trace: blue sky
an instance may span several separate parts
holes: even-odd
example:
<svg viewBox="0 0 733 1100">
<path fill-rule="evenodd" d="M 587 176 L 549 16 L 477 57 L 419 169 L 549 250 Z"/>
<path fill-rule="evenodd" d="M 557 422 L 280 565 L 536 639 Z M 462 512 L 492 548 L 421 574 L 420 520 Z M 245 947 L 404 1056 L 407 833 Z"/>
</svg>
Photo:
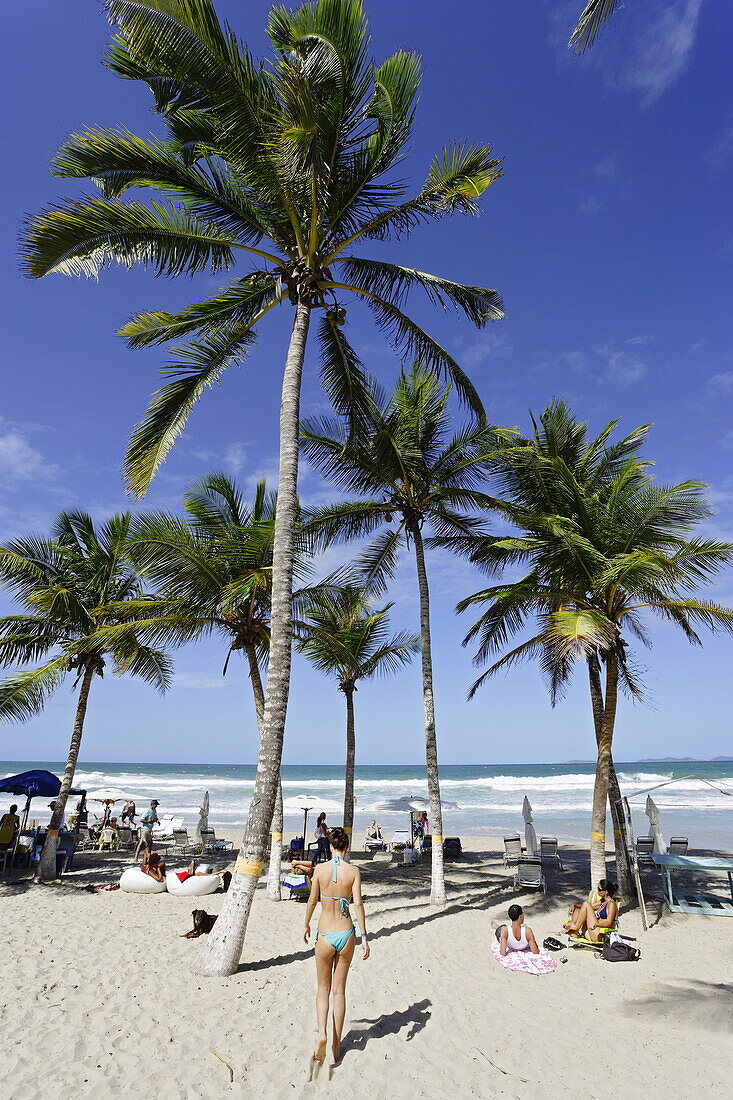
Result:
<svg viewBox="0 0 733 1100">
<path fill-rule="evenodd" d="M 401 262 L 500 290 L 508 319 L 480 333 L 415 299 L 412 310 L 472 374 L 495 423 L 527 426 L 527 414 L 560 395 L 595 426 L 620 415 L 625 428 L 653 421 L 648 451 L 662 481 L 698 477 L 709 483 L 716 514 L 707 530 L 733 539 L 733 357 L 731 346 L 733 75 L 724 43 L 733 29 L 733 7 L 708 0 L 630 0 L 592 52 L 578 60 L 563 47 L 582 2 L 454 0 L 450 7 L 411 0 L 388 4 L 369 2 L 376 57 L 404 46 L 423 54 L 425 75 L 416 131 L 404 174 L 418 186 L 434 152 L 456 137 L 488 142 L 504 161 L 505 177 L 488 190 L 480 220 L 453 220 L 385 249 Z M 49 176 L 49 158 L 67 134 L 85 125 L 125 125 L 143 134 L 156 127 L 146 89 L 114 78 L 100 63 L 109 30 L 96 4 L 27 0 L 4 11 L 5 144 L 12 156 L 1 178 L 4 384 L 0 396 L 0 539 L 44 529 L 61 508 L 84 507 L 99 518 L 128 505 L 119 474 L 126 438 L 155 386 L 160 351 L 130 353 L 113 332 L 135 310 L 182 306 L 220 284 L 217 278 L 164 282 L 143 271 L 107 270 L 98 283 L 57 277 L 30 283 L 17 272 L 17 237 L 23 216 L 79 187 Z M 459 643 L 469 624 L 452 613 L 457 600 L 481 584 L 467 565 L 442 557 L 431 561 L 440 757 L 446 762 L 538 762 L 591 756 L 592 732 L 582 680 L 553 712 L 538 672 L 528 667 L 491 682 L 470 705 L 464 698 L 474 670 Z M 243 666 L 234 664 L 222 682 L 223 653 L 213 642 L 178 652 L 175 688 L 162 700 L 145 686 L 109 677 L 94 684 L 83 751 L 86 760 L 253 761 L 257 734 Z M 174 508 L 185 485 L 214 467 L 226 469 L 247 486 L 276 472 L 278 392 L 289 317 L 285 311 L 261 331 L 259 349 L 202 402 L 143 506 Z M 654 650 L 643 655 L 653 706 L 622 705 L 617 734 L 617 758 L 727 753 L 731 640 L 712 638 L 696 651 L 665 627 L 654 627 Z M 418 663 L 396 680 L 362 686 L 357 697 L 361 763 L 418 761 L 423 757 Z M 285 750 L 285 762 L 336 762 L 342 757 L 343 698 L 296 657 Z M 0 756 L 10 759 L 57 759 L 65 755 L 74 699 L 69 683 L 34 722 L 3 729 Z M 349 313 L 352 336 L 368 366 L 386 383 L 397 373 L 397 361 L 366 315 L 356 306 Z M 262 30 L 267 2 L 219 0 L 218 9 L 258 54 L 267 48 Z M 417 626 L 414 577 L 406 560 L 391 595 L 396 625 Z M 304 390 L 304 413 L 323 410 L 312 350 Z M 300 488 L 306 501 L 330 499 L 329 490 L 305 467 Z M 714 595 L 733 604 L 733 579 L 726 575 Z"/>
</svg>

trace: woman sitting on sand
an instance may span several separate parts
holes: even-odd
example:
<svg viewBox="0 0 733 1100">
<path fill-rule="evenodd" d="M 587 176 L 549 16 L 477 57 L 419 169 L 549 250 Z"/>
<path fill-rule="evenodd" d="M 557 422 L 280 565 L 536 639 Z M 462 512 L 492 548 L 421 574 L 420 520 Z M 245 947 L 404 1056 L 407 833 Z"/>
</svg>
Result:
<svg viewBox="0 0 733 1100">
<path fill-rule="evenodd" d="M 524 915 L 522 907 L 517 904 L 513 904 L 508 908 L 509 925 L 504 924 L 497 926 L 494 921 L 492 923 L 499 946 L 500 954 L 505 957 L 508 952 L 525 951 L 530 951 L 534 954 L 539 954 L 539 949 L 532 929 L 524 923 Z"/>
<path fill-rule="evenodd" d="M 573 905 L 569 911 L 569 920 L 562 926 L 565 933 L 572 937 L 583 936 L 597 943 L 602 935 L 601 929 L 611 928 L 615 926 L 618 915 L 618 906 L 614 898 L 617 884 L 607 879 L 600 879 L 597 889 L 597 899 Z"/>
<path fill-rule="evenodd" d="M 327 1026 L 330 995 L 333 991 L 332 1046 L 331 1064 L 337 1064 L 346 1009 L 345 992 L 347 979 L 354 951 L 356 927 L 350 918 L 349 903 L 353 903 L 361 931 L 363 958 L 368 959 L 370 952 L 366 936 L 365 915 L 361 892 L 361 874 L 359 869 L 344 861 L 349 847 L 349 838 L 344 829 L 337 827 L 330 831 L 329 837 L 333 858 L 315 867 L 305 919 L 304 940 L 307 944 L 310 937 L 310 922 L 317 904 L 321 901 L 321 911 L 315 945 L 315 955 L 318 987 L 316 1000 L 318 1043 L 312 1059 L 311 1072 L 324 1062 L 327 1043 Z"/>
<path fill-rule="evenodd" d="M 146 849 L 144 853 L 141 865 L 141 870 L 145 873 L 159 882 L 164 882 L 165 878 L 165 864 L 158 853 Z"/>
</svg>

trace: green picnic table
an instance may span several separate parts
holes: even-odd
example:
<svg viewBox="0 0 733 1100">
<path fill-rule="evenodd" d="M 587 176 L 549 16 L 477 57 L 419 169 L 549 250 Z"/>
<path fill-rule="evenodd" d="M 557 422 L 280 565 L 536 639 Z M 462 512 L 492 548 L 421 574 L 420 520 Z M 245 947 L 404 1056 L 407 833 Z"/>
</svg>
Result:
<svg viewBox="0 0 733 1100">
<path fill-rule="evenodd" d="M 666 904 L 672 912 L 697 913 L 708 915 L 724 915 L 733 916 L 733 858 L 717 856 L 688 856 L 651 853 L 651 859 L 659 866 L 664 882 Z M 730 899 L 712 894 L 683 893 L 673 893 L 671 873 L 685 870 L 692 871 L 726 871 L 730 892 Z"/>
</svg>

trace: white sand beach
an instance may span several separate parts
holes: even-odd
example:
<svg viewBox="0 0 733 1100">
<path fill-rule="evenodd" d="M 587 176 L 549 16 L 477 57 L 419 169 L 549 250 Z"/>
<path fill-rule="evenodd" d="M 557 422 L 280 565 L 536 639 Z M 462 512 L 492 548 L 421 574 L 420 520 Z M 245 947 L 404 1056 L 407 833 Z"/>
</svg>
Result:
<svg viewBox="0 0 733 1100">
<path fill-rule="evenodd" d="M 609 964 L 578 948 L 557 953 L 557 972 L 540 978 L 506 971 L 490 956 L 491 919 L 505 919 L 508 904 L 519 899 L 539 939 L 559 932 L 568 900 L 585 893 L 585 853 L 564 847 L 565 872 L 550 872 L 548 894 L 515 896 L 497 848 L 478 838 L 467 841 L 464 860 L 448 865 L 449 907 L 437 913 L 426 905 L 428 867 L 362 862 L 372 957 L 364 963 L 357 949 L 349 982 L 347 1019 L 341 1064 L 312 1084 L 307 1079 L 314 1032 L 314 964 L 302 937 L 304 906 L 291 901 L 268 903 L 262 884 L 253 911 L 240 970 L 228 979 L 202 979 L 189 972 L 199 941 L 179 938 L 191 925 L 191 909 L 219 912 L 223 894 L 197 899 L 84 890 L 86 882 L 117 881 L 123 854 L 83 854 L 61 886 L 0 886 L 3 967 L 0 1095 L 18 1100 L 53 1100 L 81 1096 L 167 1098 L 354 1096 L 380 1100 L 411 1097 L 606 1097 L 722 1095 L 728 1092 L 733 1039 L 733 920 L 671 915 L 657 902 L 650 903 L 651 930 L 643 934 L 638 910 L 622 917 L 622 931 L 643 950 L 639 963 Z M 660 894 L 656 875 L 646 875 L 648 892 Z"/>
</svg>

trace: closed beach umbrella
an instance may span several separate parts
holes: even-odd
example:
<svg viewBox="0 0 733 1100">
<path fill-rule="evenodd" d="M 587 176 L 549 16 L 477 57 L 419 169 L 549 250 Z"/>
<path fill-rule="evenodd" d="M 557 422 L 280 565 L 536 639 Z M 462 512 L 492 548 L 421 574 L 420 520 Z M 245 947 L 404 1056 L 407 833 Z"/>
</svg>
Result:
<svg viewBox="0 0 733 1100">
<path fill-rule="evenodd" d="M 525 823 L 525 846 L 528 855 L 535 856 L 537 852 L 537 841 L 535 829 L 532 820 L 533 811 L 531 805 L 526 795 L 523 802 L 522 812 Z"/>
<path fill-rule="evenodd" d="M 209 792 L 205 791 L 199 810 L 200 817 L 196 827 L 195 836 L 200 844 L 202 841 L 202 830 L 208 829 L 209 801 Z"/>
<path fill-rule="evenodd" d="M 659 812 L 658 808 L 650 796 L 647 796 L 645 811 L 650 821 L 650 827 L 649 836 L 654 839 L 653 851 L 659 854 L 663 854 L 666 850 L 664 839 L 659 826 Z"/>
</svg>

